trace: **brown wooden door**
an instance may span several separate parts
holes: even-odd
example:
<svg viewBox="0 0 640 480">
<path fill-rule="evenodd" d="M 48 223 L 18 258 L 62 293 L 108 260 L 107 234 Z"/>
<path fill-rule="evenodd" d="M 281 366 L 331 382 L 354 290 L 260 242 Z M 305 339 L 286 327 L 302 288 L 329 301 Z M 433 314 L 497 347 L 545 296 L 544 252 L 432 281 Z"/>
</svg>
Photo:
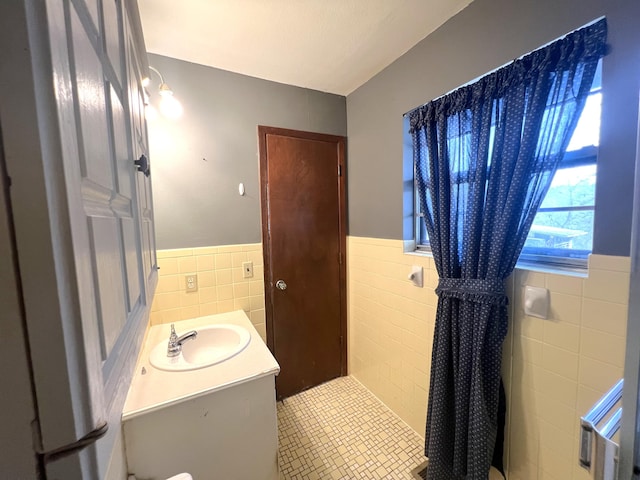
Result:
<svg viewBox="0 0 640 480">
<path fill-rule="evenodd" d="M 282 369 L 276 380 L 277 399 L 284 398 L 326 381 L 346 374 L 346 300 L 345 277 L 345 201 L 344 162 L 345 138 L 341 137 L 259 126 L 263 236 L 265 268 L 265 294 L 267 325 L 267 342 Z"/>
</svg>

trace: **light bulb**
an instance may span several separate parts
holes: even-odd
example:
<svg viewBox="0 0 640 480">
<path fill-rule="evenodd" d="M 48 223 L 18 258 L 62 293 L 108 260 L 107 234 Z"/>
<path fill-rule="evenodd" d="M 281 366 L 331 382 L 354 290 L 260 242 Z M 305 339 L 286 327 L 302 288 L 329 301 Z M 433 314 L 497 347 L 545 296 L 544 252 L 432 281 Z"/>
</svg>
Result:
<svg viewBox="0 0 640 480">
<path fill-rule="evenodd" d="M 148 121 L 152 121 L 158 118 L 158 113 L 156 109 L 153 105 L 149 104 L 145 105 L 145 116 Z"/>
<path fill-rule="evenodd" d="M 173 95 L 173 92 L 169 86 L 165 83 L 161 83 L 159 87 L 159 94 L 163 97 L 165 97 Z"/>
<path fill-rule="evenodd" d="M 160 110 L 163 115 L 167 117 L 172 119 L 176 119 L 180 117 L 183 112 L 183 108 L 180 102 L 172 95 L 162 95 L 160 102 Z"/>
</svg>

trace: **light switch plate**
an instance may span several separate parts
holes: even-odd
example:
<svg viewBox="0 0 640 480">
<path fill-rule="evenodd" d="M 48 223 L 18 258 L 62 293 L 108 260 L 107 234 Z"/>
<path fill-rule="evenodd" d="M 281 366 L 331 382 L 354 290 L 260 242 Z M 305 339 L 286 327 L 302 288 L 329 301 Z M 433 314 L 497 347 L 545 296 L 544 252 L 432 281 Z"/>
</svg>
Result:
<svg viewBox="0 0 640 480">
<path fill-rule="evenodd" d="M 243 274 L 243 278 L 252 278 L 253 276 L 253 262 L 251 261 L 247 261 L 242 263 Z"/>
<path fill-rule="evenodd" d="M 198 289 L 197 275 L 196 274 L 193 274 L 189 275 L 185 275 L 185 284 L 186 290 L 188 293 L 192 292 L 196 292 Z"/>
</svg>

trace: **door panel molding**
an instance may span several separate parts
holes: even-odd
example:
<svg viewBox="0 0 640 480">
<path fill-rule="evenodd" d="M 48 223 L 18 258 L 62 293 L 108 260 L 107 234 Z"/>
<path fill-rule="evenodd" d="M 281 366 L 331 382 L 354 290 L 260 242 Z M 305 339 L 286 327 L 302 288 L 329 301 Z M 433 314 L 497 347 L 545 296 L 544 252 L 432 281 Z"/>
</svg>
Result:
<svg viewBox="0 0 640 480">
<path fill-rule="evenodd" d="M 37 429 L 30 430 L 34 458 L 39 455 L 43 473 L 61 478 L 97 478 L 103 474 L 112 456 L 115 439 L 119 436 L 121 412 L 149 315 L 150 304 L 156 280 L 150 185 L 141 181 L 133 166 L 133 152 L 146 145 L 146 138 L 130 138 L 134 132 L 146 136 L 141 99 L 141 72 L 147 68 L 138 15 L 127 16 L 137 8 L 136 2 L 69 0 L 26 1 L 22 2 L 0 2 L 1 38 L 11 47 L 0 52 L 1 62 L 13 68 L 1 69 L 0 115 L 13 220 L 20 285 L 24 307 L 24 327 L 28 340 L 34 388 Z M 77 455 L 47 464 L 45 453 L 70 445 L 106 421 L 112 425 L 106 436 Z M 109 38 L 117 40 L 106 55 L 105 29 L 108 22 Z"/>
</svg>

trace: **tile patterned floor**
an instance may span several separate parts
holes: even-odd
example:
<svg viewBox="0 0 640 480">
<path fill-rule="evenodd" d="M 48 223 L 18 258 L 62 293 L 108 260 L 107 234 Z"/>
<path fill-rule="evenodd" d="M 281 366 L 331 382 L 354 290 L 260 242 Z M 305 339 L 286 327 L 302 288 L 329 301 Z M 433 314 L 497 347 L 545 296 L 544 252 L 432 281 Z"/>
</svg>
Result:
<svg viewBox="0 0 640 480">
<path fill-rule="evenodd" d="M 423 440 L 411 429 L 357 381 L 350 377 L 342 377 L 278 402 L 279 451 L 280 479 L 285 480 L 325 480 L 384 479 L 394 480 L 415 479 L 411 472 L 426 461 L 423 452 Z"/>
</svg>

